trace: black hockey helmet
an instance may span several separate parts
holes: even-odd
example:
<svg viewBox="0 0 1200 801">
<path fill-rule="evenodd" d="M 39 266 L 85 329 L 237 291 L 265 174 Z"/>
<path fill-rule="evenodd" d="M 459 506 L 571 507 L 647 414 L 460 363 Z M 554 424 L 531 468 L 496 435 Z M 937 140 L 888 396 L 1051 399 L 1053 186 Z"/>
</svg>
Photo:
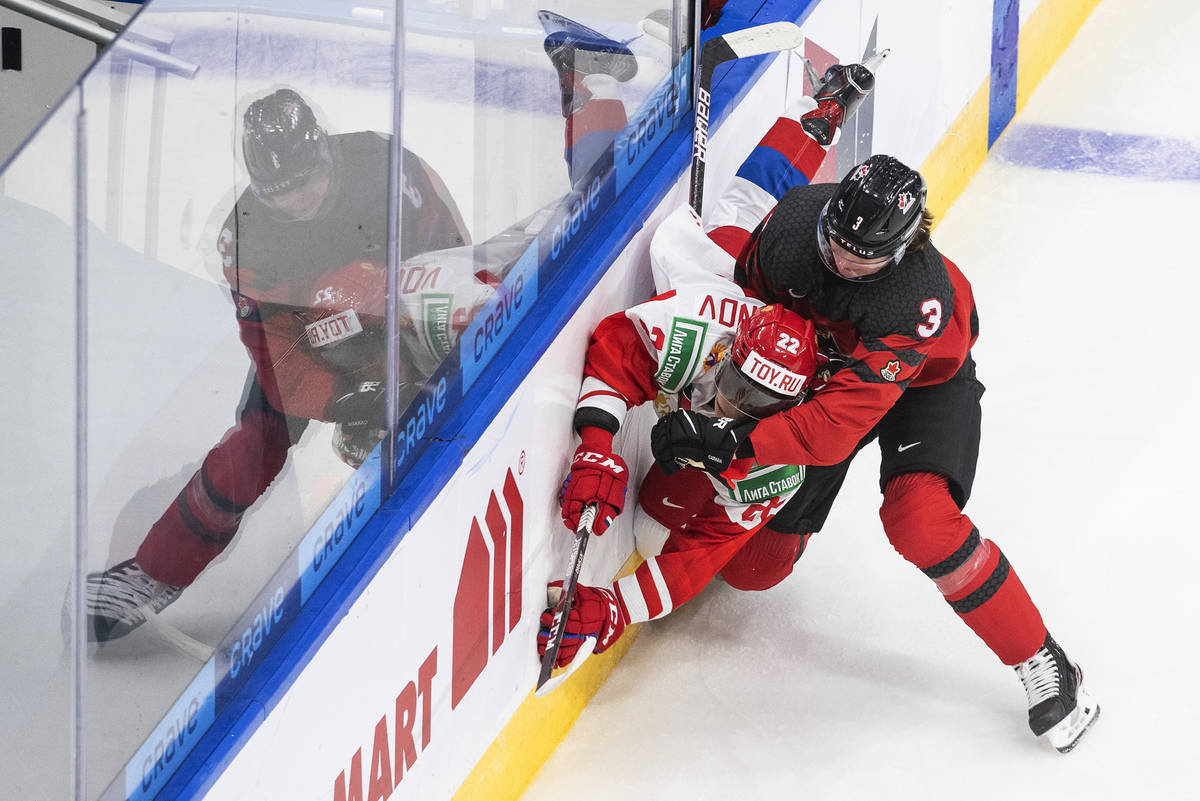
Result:
<svg viewBox="0 0 1200 801">
<path fill-rule="evenodd" d="M 837 273 L 829 243 L 834 243 L 861 259 L 891 258 L 879 272 L 855 280 L 877 280 L 902 259 L 906 248 L 918 231 L 923 219 L 927 190 L 925 182 L 920 174 L 893 157 L 885 155 L 874 155 L 854 168 L 839 184 L 820 214 L 818 222 L 818 245 L 823 260 L 828 268 Z"/>
<path fill-rule="evenodd" d="M 327 134 L 317 121 L 312 109 L 295 90 L 284 88 L 251 103 L 244 113 L 243 151 L 253 190 L 260 198 L 267 198 L 300 186 L 313 174 L 333 164 Z"/>
</svg>

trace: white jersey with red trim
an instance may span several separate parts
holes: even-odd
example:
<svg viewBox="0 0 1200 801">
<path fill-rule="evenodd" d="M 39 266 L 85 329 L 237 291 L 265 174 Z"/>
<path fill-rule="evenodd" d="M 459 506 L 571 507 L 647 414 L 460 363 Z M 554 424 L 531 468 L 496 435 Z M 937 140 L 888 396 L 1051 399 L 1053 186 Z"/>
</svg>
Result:
<svg viewBox="0 0 1200 801">
<path fill-rule="evenodd" d="M 738 323 L 763 305 L 721 274 L 732 274 L 734 260 L 706 236 L 692 210 L 685 205 L 667 217 L 656 232 L 650 248 L 651 262 L 656 278 L 672 282 L 659 296 L 610 317 L 599 326 L 588 354 L 579 408 L 593 407 L 608 412 L 620 423 L 628 409 L 652 398 L 659 416 L 679 408 L 710 409 L 715 392 L 715 369 L 728 354 Z M 642 355 L 631 351 L 644 351 L 654 363 L 649 375 L 627 375 L 633 364 L 644 367 Z M 642 347 L 632 343 L 630 333 L 636 332 Z M 618 323 L 613 318 L 621 316 L 632 325 Z"/>
<path fill-rule="evenodd" d="M 651 400 L 659 417 L 681 408 L 713 413 L 717 368 L 727 357 L 738 325 L 763 305 L 721 274 L 726 266 L 731 269 L 734 260 L 705 235 L 691 209 L 684 208 L 668 216 L 656 233 L 650 251 L 656 275 L 668 275 L 680 282 L 662 295 L 607 318 L 597 327 L 589 347 L 576 418 L 577 425 L 605 421 L 607 428 L 620 427 L 630 409 Z M 668 554 L 642 553 L 649 558 L 635 573 L 613 586 L 635 622 L 659 617 L 695 595 L 750 535 L 767 522 L 799 488 L 805 476 L 802 465 L 754 465 L 751 460 L 737 460 L 721 477 L 688 467 L 708 480 L 688 482 L 688 493 L 704 495 L 688 505 L 695 510 L 684 525 L 670 530 L 675 540 Z M 660 516 L 643 501 L 643 510 L 652 520 Z M 649 450 L 648 439 L 637 446 Z"/>
</svg>

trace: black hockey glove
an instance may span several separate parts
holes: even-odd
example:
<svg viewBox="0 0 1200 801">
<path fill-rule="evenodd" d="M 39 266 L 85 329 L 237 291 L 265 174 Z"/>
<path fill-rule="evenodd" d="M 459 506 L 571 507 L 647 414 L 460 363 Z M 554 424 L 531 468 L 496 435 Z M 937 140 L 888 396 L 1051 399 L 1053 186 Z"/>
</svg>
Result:
<svg viewBox="0 0 1200 801">
<path fill-rule="evenodd" d="M 818 331 L 817 369 L 809 389 L 810 395 L 823 389 L 830 381 L 834 374 L 846 366 L 851 359 L 838 351 L 835 343 L 830 335 L 824 331 Z"/>
<path fill-rule="evenodd" d="M 369 426 L 379 428 L 385 428 L 386 395 L 384 381 L 361 380 L 347 383 L 341 392 L 332 399 L 328 411 L 331 421 L 350 427 Z"/>
<path fill-rule="evenodd" d="M 801 117 L 801 127 L 822 146 L 832 145 L 837 129 L 853 115 L 874 86 L 874 77 L 870 70 L 861 64 L 842 65 L 837 63 L 828 69 L 823 77 L 821 86 L 814 91 L 814 99 L 819 107 Z"/>
<path fill-rule="evenodd" d="M 679 410 L 662 417 L 651 430 L 651 446 L 654 457 L 665 474 L 670 475 L 687 466 L 697 467 L 719 475 L 728 468 L 738 448 L 745 440 L 756 425 L 756 420 L 735 421 L 730 418 L 713 418 L 691 410 Z"/>
<path fill-rule="evenodd" d="M 331 443 L 335 454 L 346 464 L 355 469 L 360 468 L 377 444 L 387 436 L 387 430 L 369 424 L 347 425 L 339 423 L 334 426 Z"/>
<path fill-rule="evenodd" d="M 335 395 L 328 405 L 327 416 L 330 421 L 341 424 L 346 427 L 386 428 L 386 395 L 384 382 L 371 380 L 354 380 L 345 384 L 341 392 Z M 397 410 L 402 413 L 425 386 L 401 380 L 397 388 Z"/>
</svg>

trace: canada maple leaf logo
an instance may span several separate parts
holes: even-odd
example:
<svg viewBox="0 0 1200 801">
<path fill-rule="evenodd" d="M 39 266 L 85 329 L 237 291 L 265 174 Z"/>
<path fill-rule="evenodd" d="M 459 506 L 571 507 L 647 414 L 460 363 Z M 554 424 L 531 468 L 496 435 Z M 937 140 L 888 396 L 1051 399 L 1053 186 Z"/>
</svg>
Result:
<svg viewBox="0 0 1200 801">
<path fill-rule="evenodd" d="M 897 378 L 901 369 L 901 363 L 897 360 L 889 360 L 880 371 L 881 376 L 886 380 L 893 383 Z"/>
</svg>

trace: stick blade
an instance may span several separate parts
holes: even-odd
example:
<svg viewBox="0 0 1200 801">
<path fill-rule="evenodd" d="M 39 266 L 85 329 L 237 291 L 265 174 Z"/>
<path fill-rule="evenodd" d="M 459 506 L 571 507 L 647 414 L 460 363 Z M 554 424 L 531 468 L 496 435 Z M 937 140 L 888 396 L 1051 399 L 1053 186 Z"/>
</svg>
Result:
<svg viewBox="0 0 1200 801">
<path fill-rule="evenodd" d="M 804 37 L 801 28 L 793 22 L 780 21 L 729 32 L 720 37 L 733 53 L 733 58 L 742 58 L 791 49 L 803 45 Z"/>
<path fill-rule="evenodd" d="M 876 75 L 878 68 L 890 54 L 890 48 L 876 52 L 876 53 L 863 59 L 862 64 L 874 75 Z"/>
<path fill-rule="evenodd" d="M 539 675 L 535 690 L 540 695 L 550 690 L 542 690 L 550 681 L 565 630 L 565 624 L 571 608 L 587 545 L 598 510 L 597 504 L 590 504 L 582 511 L 577 529 L 571 569 L 566 578 L 557 598 L 551 597 L 551 591 L 548 587 L 548 600 L 554 608 L 553 618 L 548 633 L 548 643 L 541 660 Z"/>
</svg>

